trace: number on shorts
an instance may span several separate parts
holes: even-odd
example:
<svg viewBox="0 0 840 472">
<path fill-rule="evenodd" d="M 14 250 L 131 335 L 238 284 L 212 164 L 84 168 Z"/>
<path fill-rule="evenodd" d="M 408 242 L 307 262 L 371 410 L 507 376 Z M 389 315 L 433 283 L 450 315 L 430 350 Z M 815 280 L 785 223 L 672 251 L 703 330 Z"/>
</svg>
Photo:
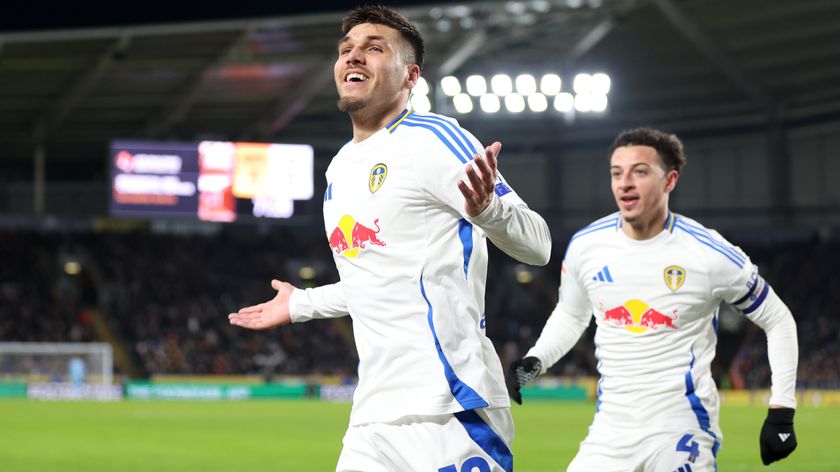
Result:
<svg viewBox="0 0 840 472">
<path fill-rule="evenodd" d="M 699 455 L 699 446 L 697 442 L 692 440 L 694 435 L 689 434 L 685 434 L 678 442 L 676 447 L 676 451 L 681 452 L 689 452 L 689 460 L 692 464 Z"/>
<path fill-rule="evenodd" d="M 475 456 L 464 461 L 460 468 L 460 472 L 490 472 L 491 470 L 487 461 L 481 457 Z M 440 468 L 439 467 L 438 472 L 458 472 L 458 469 L 455 464 Z"/>
</svg>

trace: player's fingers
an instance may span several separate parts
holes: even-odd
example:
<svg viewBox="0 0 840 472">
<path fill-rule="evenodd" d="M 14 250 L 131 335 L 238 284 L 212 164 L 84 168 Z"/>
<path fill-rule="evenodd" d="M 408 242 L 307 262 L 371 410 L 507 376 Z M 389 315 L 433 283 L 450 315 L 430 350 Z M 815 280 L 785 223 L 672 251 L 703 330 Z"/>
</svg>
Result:
<svg viewBox="0 0 840 472">
<path fill-rule="evenodd" d="M 502 144 L 496 140 L 491 146 L 487 148 L 486 157 L 487 155 L 487 162 L 492 171 L 495 181 L 495 175 L 498 168 L 498 157 L 500 153 Z"/>
<path fill-rule="evenodd" d="M 467 169 L 466 173 L 471 185 L 473 190 L 478 198 L 481 199 L 486 193 L 486 187 L 482 179 L 478 175 L 476 171 L 470 165 Z"/>
<path fill-rule="evenodd" d="M 257 305 L 241 308 L 238 312 L 238 314 L 245 314 L 258 313 L 262 311 L 263 309 L 263 304 L 259 304 Z"/>
<path fill-rule="evenodd" d="M 283 284 L 284 283 L 276 279 L 272 279 L 271 282 L 271 287 L 275 290 L 279 290 L 282 288 Z"/>
<path fill-rule="evenodd" d="M 477 154 L 474 160 L 480 174 L 480 177 L 485 188 L 490 184 L 492 185 L 495 179 L 494 171 L 489 164 L 486 158 L 480 158 Z"/>
<path fill-rule="evenodd" d="M 471 188 L 462 180 L 459 180 L 457 185 L 459 190 L 468 202 L 471 202 L 475 200 L 475 194 Z"/>
</svg>

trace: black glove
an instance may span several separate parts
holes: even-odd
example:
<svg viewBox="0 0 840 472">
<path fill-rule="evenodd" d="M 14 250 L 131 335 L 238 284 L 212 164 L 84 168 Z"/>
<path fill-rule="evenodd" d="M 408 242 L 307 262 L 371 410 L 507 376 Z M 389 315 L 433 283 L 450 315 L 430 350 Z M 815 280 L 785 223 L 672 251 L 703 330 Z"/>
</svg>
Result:
<svg viewBox="0 0 840 472">
<path fill-rule="evenodd" d="M 537 357 L 527 357 L 511 363 L 508 369 L 508 374 L 506 379 L 506 383 L 509 395 L 517 404 L 522 404 L 522 399 L 520 390 L 523 385 L 539 376 L 542 370 L 542 363 Z"/>
<path fill-rule="evenodd" d="M 770 408 L 760 433 L 760 448 L 761 458 L 764 465 L 768 465 L 773 462 L 783 459 L 792 453 L 797 446 L 797 442 L 793 424 L 794 414 L 795 410 L 792 408 Z"/>
</svg>

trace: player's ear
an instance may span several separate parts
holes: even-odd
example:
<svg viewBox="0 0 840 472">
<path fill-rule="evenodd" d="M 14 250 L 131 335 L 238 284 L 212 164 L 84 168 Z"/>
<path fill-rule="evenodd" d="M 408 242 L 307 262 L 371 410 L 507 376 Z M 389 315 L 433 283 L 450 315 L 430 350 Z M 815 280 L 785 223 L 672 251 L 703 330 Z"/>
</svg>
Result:
<svg viewBox="0 0 840 472">
<path fill-rule="evenodd" d="M 408 67 L 408 72 L 406 86 L 409 90 L 413 89 L 417 83 L 420 77 L 420 67 L 416 64 L 409 64 Z"/>
<path fill-rule="evenodd" d="M 679 178 L 679 172 L 674 169 L 670 169 L 666 174 L 666 189 L 665 187 L 666 192 L 670 192 L 674 190 Z"/>
</svg>

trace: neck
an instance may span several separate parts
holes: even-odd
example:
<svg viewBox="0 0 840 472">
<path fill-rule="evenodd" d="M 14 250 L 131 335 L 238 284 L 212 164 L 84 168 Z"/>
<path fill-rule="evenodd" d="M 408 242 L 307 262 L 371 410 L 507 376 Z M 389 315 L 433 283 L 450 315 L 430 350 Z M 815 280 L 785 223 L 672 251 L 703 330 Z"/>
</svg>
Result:
<svg viewBox="0 0 840 472">
<path fill-rule="evenodd" d="M 645 240 L 653 238 L 664 230 L 666 222 L 668 218 L 668 207 L 659 212 L 654 217 L 647 220 L 638 220 L 631 222 L 624 220 L 622 225 L 622 229 L 625 234 L 632 239 L 637 240 Z"/>
<path fill-rule="evenodd" d="M 353 125 L 353 142 L 358 143 L 366 139 L 379 131 L 398 116 L 405 108 L 406 103 L 402 101 L 390 107 L 384 112 L 369 112 L 365 109 L 360 110 L 350 113 L 351 120 Z"/>
</svg>

